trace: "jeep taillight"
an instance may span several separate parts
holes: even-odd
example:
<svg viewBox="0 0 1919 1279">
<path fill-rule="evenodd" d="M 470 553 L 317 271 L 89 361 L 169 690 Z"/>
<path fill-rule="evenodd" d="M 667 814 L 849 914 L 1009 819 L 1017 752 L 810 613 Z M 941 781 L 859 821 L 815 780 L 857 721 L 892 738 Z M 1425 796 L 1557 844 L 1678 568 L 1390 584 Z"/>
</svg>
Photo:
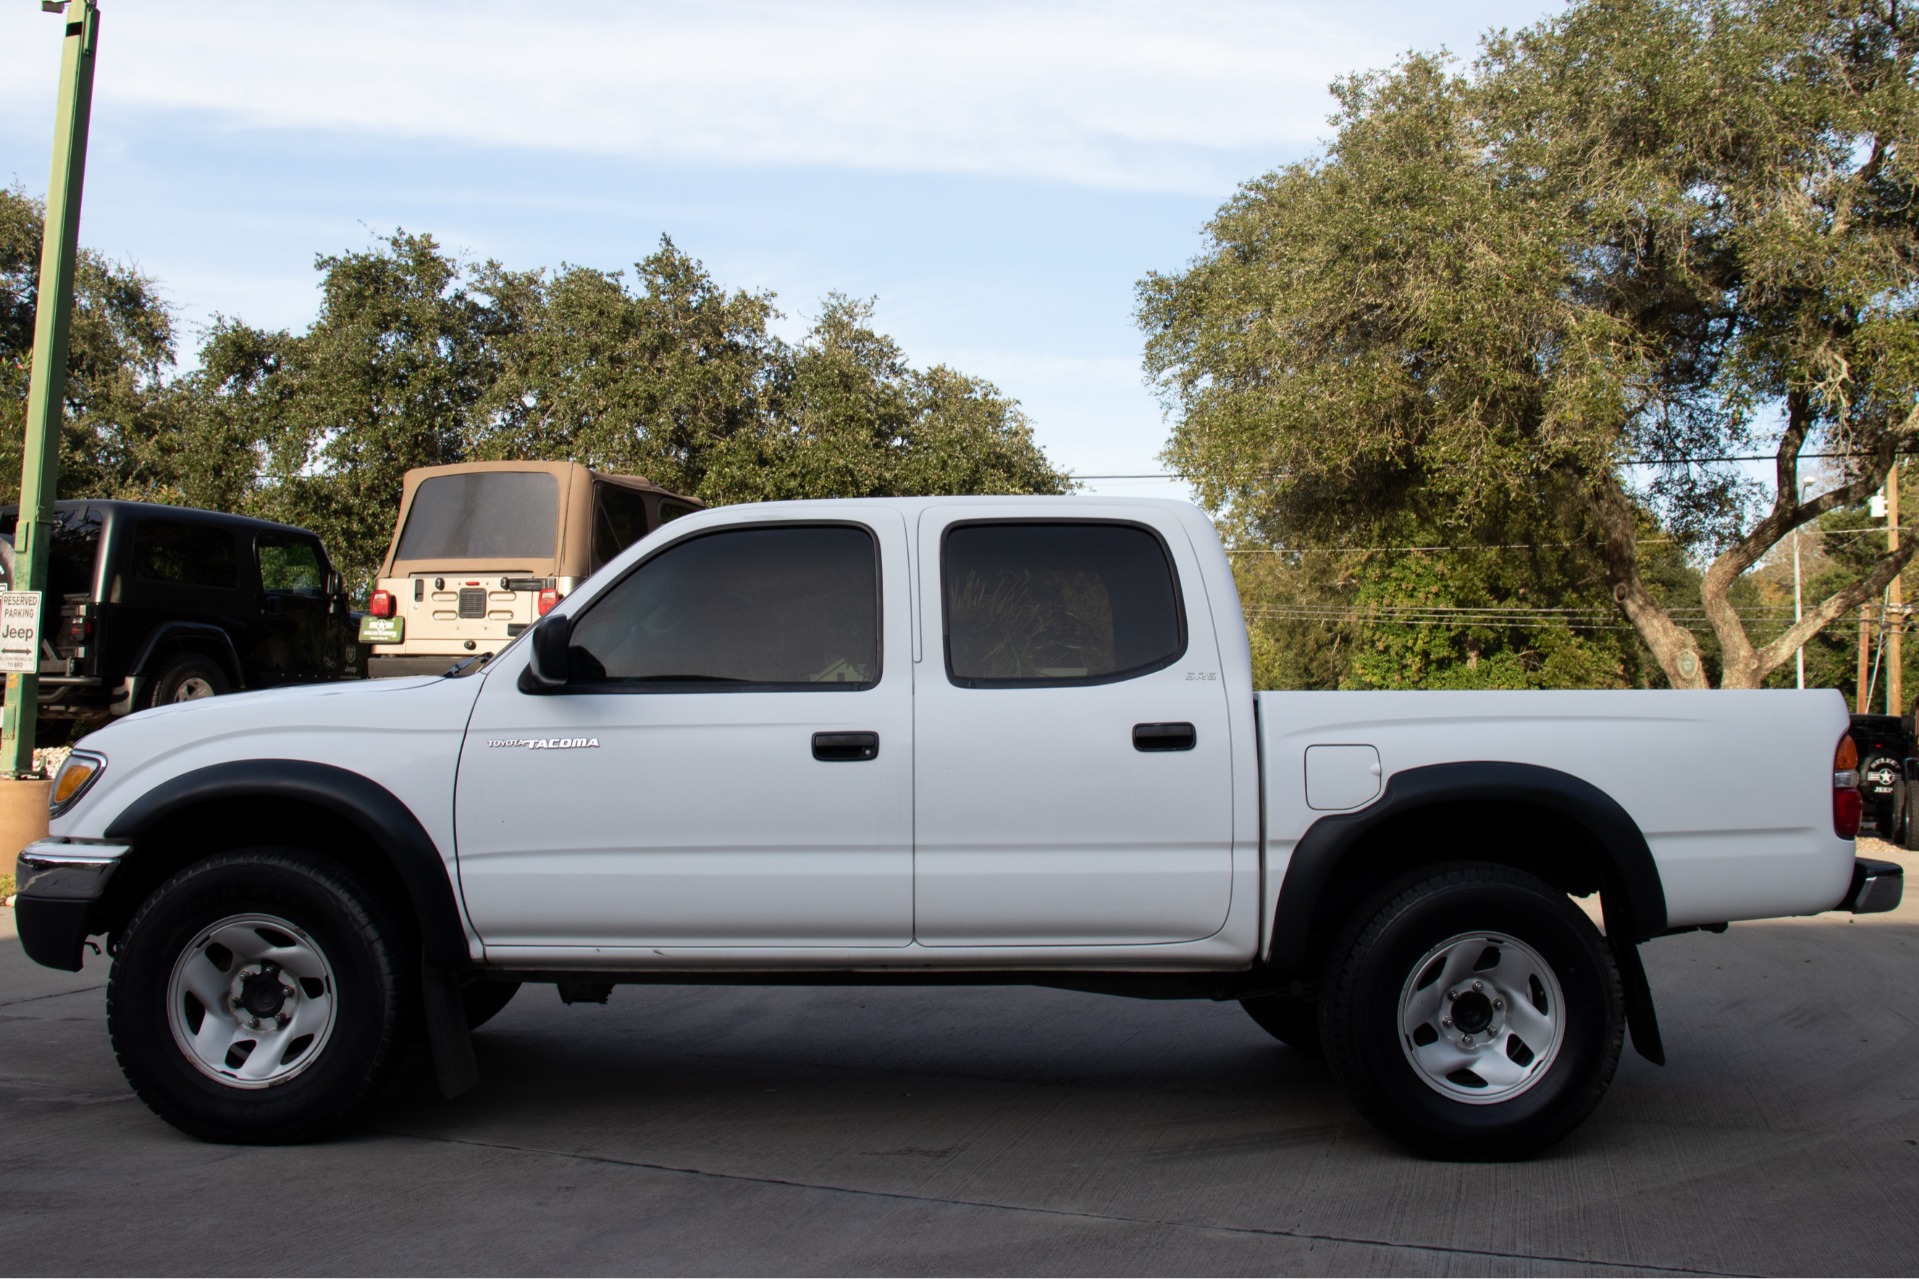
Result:
<svg viewBox="0 0 1919 1279">
<path fill-rule="evenodd" d="M 1840 739 L 1833 761 L 1833 823 L 1835 834 L 1844 839 L 1851 839 L 1856 836 L 1861 823 L 1863 804 L 1859 790 L 1858 749 L 1849 733 Z"/>
<path fill-rule="evenodd" d="M 394 616 L 394 598 L 391 592 L 384 590 L 376 590 L 371 593 L 369 601 L 369 611 L 374 617 L 385 618 Z"/>
<path fill-rule="evenodd" d="M 560 598 L 560 592 L 555 588 L 544 588 L 539 593 L 537 604 L 538 614 L 543 617 L 556 606 Z"/>
</svg>

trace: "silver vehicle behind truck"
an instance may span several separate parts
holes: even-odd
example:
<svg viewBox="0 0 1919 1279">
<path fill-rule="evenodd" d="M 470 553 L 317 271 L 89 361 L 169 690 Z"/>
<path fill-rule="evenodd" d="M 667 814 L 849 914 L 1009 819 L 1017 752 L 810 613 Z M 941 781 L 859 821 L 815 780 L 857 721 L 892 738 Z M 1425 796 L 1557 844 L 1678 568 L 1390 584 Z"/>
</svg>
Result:
<svg viewBox="0 0 1919 1279">
<path fill-rule="evenodd" d="M 367 672 L 373 677 L 442 673 L 453 663 L 480 652 L 497 652 L 611 558 L 667 521 L 701 508 L 697 500 L 676 495 L 642 478 L 600 473 L 573 462 L 467 462 L 408 471 L 393 538 L 372 592 L 358 638 L 373 646 Z"/>
</svg>

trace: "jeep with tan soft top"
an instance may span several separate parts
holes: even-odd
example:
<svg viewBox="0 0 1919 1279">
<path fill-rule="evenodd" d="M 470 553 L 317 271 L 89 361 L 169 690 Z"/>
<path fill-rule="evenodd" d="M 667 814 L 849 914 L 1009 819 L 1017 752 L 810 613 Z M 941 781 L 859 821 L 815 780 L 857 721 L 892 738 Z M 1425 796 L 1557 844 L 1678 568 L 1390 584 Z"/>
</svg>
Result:
<svg viewBox="0 0 1919 1279">
<path fill-rule="evenodd" d="M 593 471 L 575 462 L 474 462 L 415 469 L 406 473 L 395 531 L 360 625 L 359 640 L 372 646 L 367 673 L 373 677 L 442 673 L 452 664 L 481 652 L 497 652 L 618 553 L 667 521 L 702 507 L 697 500 L 680 496 L 640 478 Z"/>
</svg>

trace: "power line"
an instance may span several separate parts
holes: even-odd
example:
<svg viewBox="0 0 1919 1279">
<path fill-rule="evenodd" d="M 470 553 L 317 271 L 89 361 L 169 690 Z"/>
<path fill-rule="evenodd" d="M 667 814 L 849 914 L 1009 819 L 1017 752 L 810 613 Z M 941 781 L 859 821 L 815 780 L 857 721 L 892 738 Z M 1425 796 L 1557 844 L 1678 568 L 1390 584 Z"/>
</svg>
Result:
<svg viewBox="0 0 1919 1279">
<path fill-rule="evenodd" d="M 1632 467 L 1679 466 L 1745 462 L 1777 462 L 1777 454 L 1746 454 L 1664 458 L 1657 457 L 1623 459 L 1617 464 Z M 1176 473 L 1158 473 L 1106 474 L 1068 474 L 1075 481 L 1164 480 L 1181 480 L 1190 482 L 1189 477 Z M 1849 452 L 1806 452 L 1798 455 L 1798 460 L 1830 460 L 1868 458 L 1878 456 L 1872 452 L 1853 451 Z M 1249 472 L 1252 476 L 1276 478 L 1285 473 L 1275 470 Z M 1919 456 L 1919 453 L 1901 452 L 1902 457 Z"/>
</svg>

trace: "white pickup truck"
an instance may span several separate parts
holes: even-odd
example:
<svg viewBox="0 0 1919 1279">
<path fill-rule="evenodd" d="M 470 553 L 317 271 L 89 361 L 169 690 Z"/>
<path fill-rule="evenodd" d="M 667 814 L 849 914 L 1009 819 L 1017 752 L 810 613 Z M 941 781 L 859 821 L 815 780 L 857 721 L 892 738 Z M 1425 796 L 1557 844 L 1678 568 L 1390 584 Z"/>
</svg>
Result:
<svg viewBox="0 0 1919 1279">
<path fill-rule="evenodd" d="M 1126 995 L 1234 1000 L 1285 1043 L 1324 1055 L 1359 1110 L 1409 1147 L 1444 1158 L 1516 1158 L 1541 1149 L 1583 1122 L 1609 1085 L 1626 1034 L 1653 1061 L 1663 1056 L 1638 944 L 1663 935 L 1769 916 L 1890 909 L 1900 898 L 1899 866 L 1854 858 L 1858 782 L 1842 697 L 1824 692 L 1256 693 L 1230 564 L 1204 514 L 1182 503 L 1082 498 L 956 498 L 772 504 L 689 513 L 629 549 L 506 649 L 442 676 L 341 684 L 168 706 L 132 716 L 85 739 L 53 784 L 51 835 L 20 854 L 17 927 L 33 959 L 77 969 L 90 934 L 107 938 L 109 1031 L 130 1083 L 158 1114 L 193 1135 L 236 1143 L 302 1140 L 343 1123 L 383 1085 L 409 1041 L 424 1035 L 449 1096 L 477 1078 L 469 1032 L 527 982 L 554 983 L 565 1000 L 604 1000 L 614 983 L 1030 983 Z M 1600 902 L 1604 934 L 1571 899 Z"/>
</svg>

